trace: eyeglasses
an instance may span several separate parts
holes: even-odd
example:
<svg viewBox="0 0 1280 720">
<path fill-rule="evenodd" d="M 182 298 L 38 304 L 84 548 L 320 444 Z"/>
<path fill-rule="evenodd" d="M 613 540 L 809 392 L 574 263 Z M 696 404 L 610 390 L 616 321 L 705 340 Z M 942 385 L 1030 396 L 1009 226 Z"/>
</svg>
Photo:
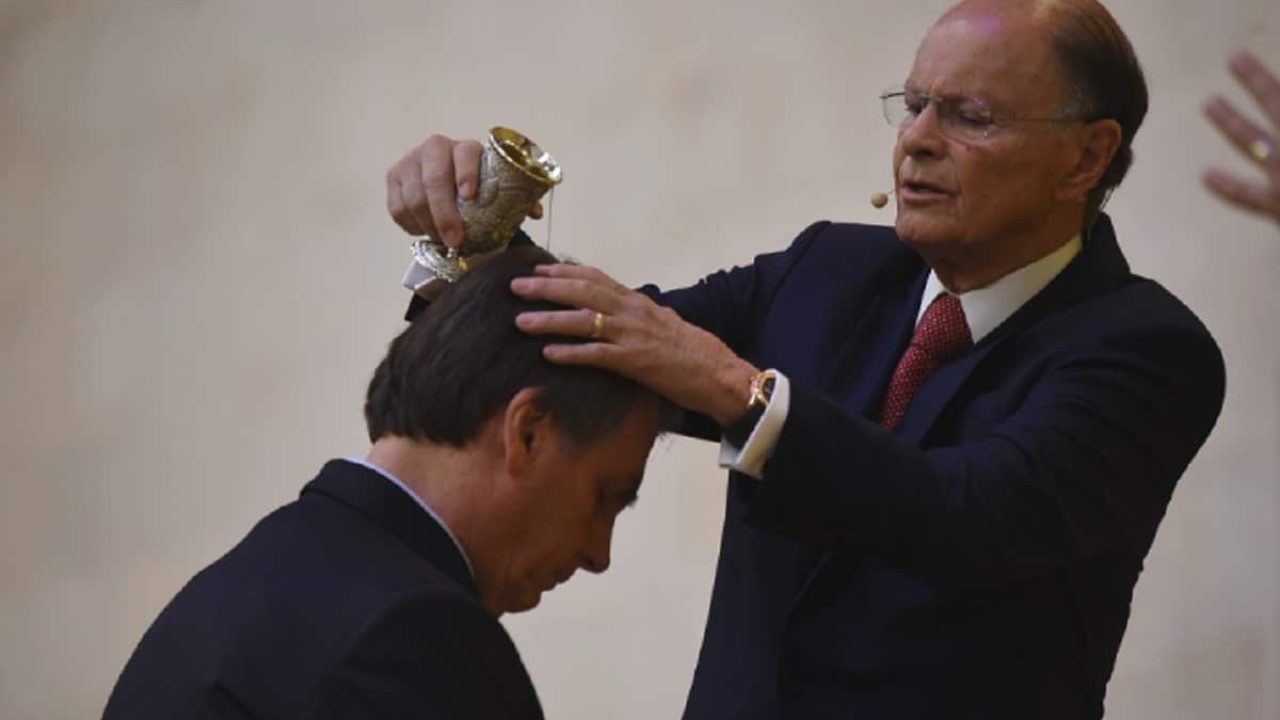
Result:
<svg viewBox="0 0 1280 720">
<path fill-rule="evenodd" d="M 935 109 L 937 126 L 943 135 L 962 142 L 976 142 L 986 139 L 998 128 L 1018 123 L 1037 122 L 1059 123 L 1078 121 L 1077 117 L 1069 115 L 1041 118 L 996 118 L 986 104 L 981 99 L 961 97 L 938 97 L 913 89 L 894 88 L 881 94 L 885 119 L 894 128 L 903 129 L 921 115 L 931 104 Z"/>
</svg>

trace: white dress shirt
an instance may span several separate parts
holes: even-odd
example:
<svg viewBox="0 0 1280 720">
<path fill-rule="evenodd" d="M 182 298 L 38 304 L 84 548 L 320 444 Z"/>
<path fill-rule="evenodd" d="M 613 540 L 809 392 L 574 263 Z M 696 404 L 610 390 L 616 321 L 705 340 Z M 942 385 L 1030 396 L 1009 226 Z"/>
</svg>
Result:
<svg viewBox="0 0 1280 720">
<path fill-rule="evenodd" d="M 958 295 L 974 344 L 982 340 L 1049 284 L 1082 250 L 1082 236 L 1077 235 L 1054 251 L 982 288 L 972 290 Z M 739 448 L 722 437 L 719 466 L 759 479 L 763 474 L 764 465 L 772 454 L 785 422 L 789 408 L 789 380 L 779 372 L 770 401 L 746 441 Z M 931 270 L 922 294 L 916 317 L 917 326 L 933 299 L 947 290 L 935 273 Z"/>
<path fill-rule="evenodd" d="M 444 531 L 456 546 L 466 565 L 470 574 L 475 578 L 475 572 L 466 551 L 446 523 L 427 503 L 399 479 L 386 470 L 364 458 L 353 456 L 347 456 L 344 460 L 367 468 L 379 474 L 405 493 L 429 515 Z"/>
</svg>

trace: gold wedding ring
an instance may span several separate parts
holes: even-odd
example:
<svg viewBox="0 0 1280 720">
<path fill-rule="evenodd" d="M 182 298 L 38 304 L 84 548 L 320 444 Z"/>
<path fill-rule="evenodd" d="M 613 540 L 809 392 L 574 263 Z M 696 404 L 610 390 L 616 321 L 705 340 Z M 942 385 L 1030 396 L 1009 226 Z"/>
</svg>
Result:
<svg viewBox="0 0 1280 720">
<path fill-rule="evenodd" d="M 1254 140 L 1249 147 L 1249 151 L 1253 158 L 1260 163 L 1265 164 L 1271 159 L 1274 154 L 1275 150 L 1273 143 L 1268 139 L 1260 137 Z"/>
<path fill-rule="evenodd" d="M 590 339 L 599 339 L 603 334 L 605 322 L 605 315 L 598 311 L 595 314 L 593 324 L 593 329 L 590 335 Z"/>
</svg>

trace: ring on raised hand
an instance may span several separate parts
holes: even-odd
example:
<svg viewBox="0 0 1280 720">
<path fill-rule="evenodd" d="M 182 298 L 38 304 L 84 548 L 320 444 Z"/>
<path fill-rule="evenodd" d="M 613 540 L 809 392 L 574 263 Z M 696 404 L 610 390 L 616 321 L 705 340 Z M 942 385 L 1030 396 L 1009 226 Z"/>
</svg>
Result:
<svg viewBox="0 0 1280 720">
<path fill-rule="evenodd" d="M 605 317 L 603 313 L 597 311 L 594 316 L 593 327 L 590 337 L 592 339 L 599 339 L 603 334 L 605 322 Z"/>
<path fill-rule="evenodd" d="M 1263 137 L 1259 137 L 1252 142 L 1249 148 L 1249 152 L 1256 161 L 1265 164 L 1271 159 L 1275 152 L 1275 148 L 1272 142 L 1268 139 Z"/>
</svg>

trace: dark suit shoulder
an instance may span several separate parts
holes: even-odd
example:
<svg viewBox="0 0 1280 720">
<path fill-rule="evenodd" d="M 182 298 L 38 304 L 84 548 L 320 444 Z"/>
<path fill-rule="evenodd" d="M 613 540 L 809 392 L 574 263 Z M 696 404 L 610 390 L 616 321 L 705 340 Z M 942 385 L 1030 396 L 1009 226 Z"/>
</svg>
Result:
<svg viewBox="0 0 1280 720">
<path fill-rule="evenodd" d="M 438 662 L 444 668 L 452 656 L 468 649 L 462 639 L 469 632 L 480 648 L 502 648 L 503 631 L 468 590 L 402 541 L 393 531 L 358 510 L 322 494 L 310 493 L 263 518 L 234 548 L 198 574 L 175 596 L 143 637 L 121 675 L 108 707 L 107 718 L 208 717 L 214 701 L 256 718 L 328 717 L 318 691 L 318 681 L 341 673 L 355 649 L 371 647 L 364 638 L 387 617 L 405 618 L 419 612 L 415 628 L 452 626 L 456 643 L 415 647 L 423 663 Z M 498 654 L 512 675 L 523 676 L 513 649 Z"/>
<path fill-rule="evenodd" d="M 900 241 L 893 227 L 819 220 L 812 223 L 796 236 L 786 248 L 756 256 L 751 265 L 734 268 L 739 271 L 747 267 L 753 267 L 767 286 L 776 286 L 791 280 L 795 274 L 819 272 L 844 273 L 847 280 L 851 272 L 860 277 L 872 277 L 899 269 L 909 269 L 912 273 L 922 267 L 922 261 L 915 251 Z M 724 275 L 723 271 L 710 276 Z"/>
<path fill-rule="evenodd" d="M 1193 335 L 1212 341 L 1210 332 L 1197 315 L 1177 297 L 1155 280 L 1132 274 L 1128 280 L 1111 294 L 1101 296 L 1094 302 L 1110 305 L 1111 319 L 1120 323 L 1142 326 L 1176 328 Z"/>
<path fill-rule="evenodd" d="M 904 252 L 914 254 L 912 250 L 901 242 L 892 226 L 873 225 L 858 223 L 819 221 L 809 227 L 818 231 L 815 240 L 823 242 L 837 241 L 858 243 L 866 250 L 888 253 Z"/>
<path fill-rule="evenodd" d="M 441 570 L 425 560 L 384 527 L 351 508 L 322 495 L 308 494 L 263 518 L 230 552 L 195 577 L 174 602 L 182 601 L 185 595 L 235 595 L 243 587 L 261 587 L 262 603 L 227 597 L 228 606 L 244 613 L 246 622 L 277 622 L 281 613 L 301 618 L 324 616 L 329 631 L 323 635 L 334 637 L 355 632 L 368 616 L 386 603 L 388 598 L 429 587 L 433 592 L 476 603 L 467 592 Z"/>
<path fill-rule="evenodd" d="M 775 272 L 774 298 L 786 294 L 807 298 L 805 302 L 839 306 L 851 303 L 861 305 L 866 294 L 909 285 L 928 269 L 916 251 L 901 241 L 892 227 L 822 221 L 809 226 L 779 257 L 786 259 L 785 272 Z"/>
<path fill-rule="evenodd" d="M 1221 352 L 1210 332 L 1197 315 L 1178 298 L 1154 280 L 1131 274 L 1125 281 L 1107 292 L 1099 293 L 1042 321 L 1035 331 L 1040 335 L 1055 337 L 1056 352 L 1063 357 L 1089 357 L 1088 348 L 1122 350 L 1140 357 L 1150 357 L 1153 363 L 1168 371 L 1183 370 L 1194 373 L 1198 383 L 1222 387 L 1225 370 Z"/>
<path fill-rule="evenodd" d="M 420 649 L 422 645 L 410 641 L 404 634 L 411 633 L 434 638 L 433 647 L 446 647 L 457 643 L 459 652 L 479 652 L 485 648 L 514 648 L 500 622 L 471 597 L 436 584 L 411 588 L 387 600 L 369 615 L 366 621 L 351 638 L 342 655 L 345 660 L 379 646 Z"/>
<path fill-rule="evenodd" d="M 319 695 L 325 707 L 343 717 L 393 717 L 397 709 L 429 707 L 446 718 L 540 718 L 541 714 L 536 695 L 513 643 L 500 623 L 475 603 L 462 596 L 423 587 L 390 599 L 368 618 L 330 671 L 321 678 Z"/>
<path fill-rule="evenodd" d="M 442 603 L 472 606 L 476 612 L 483 612 L 477 600 L 442 570 L 426 560 L 386 528 L 358 512 L 323 495 L 308 494 L 264 519 L 238 547 L 205 573 L 220 575 L 209 583 L 223 592 L 234 586 L 262 588 L 262 602 L 237 602 L 232 605 L 242 613 L 240 632 L 257 637 L 274 637 L 284 652 L 296 653 L 303 665 L 333 661 L 343 653 L 355 637 L 397 597 L 439 598 Z"/>
<path fill-rule="evenodd" d="M 882 272 L 906 266 L 913 271 L 919 268 L 923 262 L 915 250 L 901 241 L 893 227 L 852 223 L 823 222 L 816 225 L 812 242 L 815 253 L 813 259 L 825 259 L 833 256 L 854 259 L 869 265 L 867 269 Z"/>
</svg>

